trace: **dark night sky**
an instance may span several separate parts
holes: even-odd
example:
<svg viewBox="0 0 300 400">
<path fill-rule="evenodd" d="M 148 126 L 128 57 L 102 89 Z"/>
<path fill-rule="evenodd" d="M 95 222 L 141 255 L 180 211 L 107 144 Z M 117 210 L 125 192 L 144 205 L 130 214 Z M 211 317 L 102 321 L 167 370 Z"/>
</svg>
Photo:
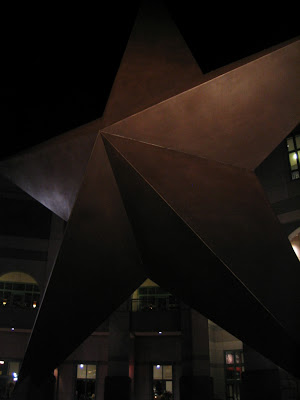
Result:
<svg viewBox="0 0 300 400">
<path fill-rule="evenodd" d="M 94 9 L 87 5 L 74 10 L 74 6 L 66 13 L 50 4 L 43 9 L 24 10 L 23 22 L 19 27 L 16 39 L 13 31 L 17 24 L 11 26 L 9 17 L 2 34 L 3 40 L 2 50 L 4 69 L 2 73 L 1 105 L 2 123 L 0 160 L 6 157 L 101 116 L 115 75 L 117 71 L 137 10 L 138 1 L 131 1 L 130 5 L 111 2 L 105 6 L 101 3 Z M 297 36 L 300 32 L 296 2 L 286 2 L 279 6 L 272 5 L 272 9 L 261 10 L 262 2 L 257 6 L 252 2 L 233 7 L 228 5 L 218 6 L 213 1 L 210 5 L 189 0 L 177 2 L 166 0 L 169 10 L 203 72 L 205 73 L 249 55 Z"/>
</svg>

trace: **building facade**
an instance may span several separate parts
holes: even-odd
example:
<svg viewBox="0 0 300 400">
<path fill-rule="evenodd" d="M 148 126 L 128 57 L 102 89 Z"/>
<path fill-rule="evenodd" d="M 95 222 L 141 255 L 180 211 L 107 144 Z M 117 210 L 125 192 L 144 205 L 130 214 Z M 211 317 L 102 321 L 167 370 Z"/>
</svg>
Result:
<svg viewBox="0 0 300 400">
<path fill-rule="evenodd" d="M 274 399 L 300 399 L 300 385 L 296 379 L 245 345 L 240 340 L 185 304 L 148 278 L 122 306 L 118 309 L 55 370 L 56 384 L 55 400 L 106 400 L 105 389 L 116 376 L 131 380 L 131 400 L 184 400 L 191 385 L 201 387 L 207 394 L 207 399 L 222 400 L 242 400 L 250 398 L 252 388 L 263 395 L 273 390 Z M 66 223 L 6 180 L 1 178 L 0 203 L 0 400 L 10 398 L 20 367 L 37 313 L 63 236 Z M 270 155 L 256 171 L 276 215 L 296 254 L 300 257 L 300 128 L 299 125 Z"/>
</svg>

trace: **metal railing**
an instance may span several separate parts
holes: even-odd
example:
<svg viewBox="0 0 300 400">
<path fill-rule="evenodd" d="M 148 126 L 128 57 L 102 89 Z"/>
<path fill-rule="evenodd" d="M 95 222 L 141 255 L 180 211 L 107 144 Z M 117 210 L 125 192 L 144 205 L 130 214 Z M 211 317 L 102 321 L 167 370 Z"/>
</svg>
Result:
<svg viewBox="0 0 300 400">
<path fill-rule="evenodd" d="M 144 311 L 142 312 L 164 311 L 170 311 L 177 310 L 181 307 L 179 303 L 176 299 L 168 297 L 164 297 L 162 298 L 157 298 L 150 300 L 146 298 L 144 299 L 132 299 L 131 302 L 131 311 L 133 312 Z"/>
</svg>

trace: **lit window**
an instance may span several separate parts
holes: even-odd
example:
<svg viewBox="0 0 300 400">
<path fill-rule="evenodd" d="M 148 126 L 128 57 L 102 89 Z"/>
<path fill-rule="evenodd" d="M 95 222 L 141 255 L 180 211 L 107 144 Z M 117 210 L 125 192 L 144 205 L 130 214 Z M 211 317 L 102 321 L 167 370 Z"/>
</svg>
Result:
<svg viewBox="0 0 300 400">
<path fill-rule="evenodd" d="M 142 311 L 173 310 L 177 310 L 179 307 L 179 301 L 171 294 L 158 286 L 141 286 L 138 290 L 138 297 L 132 300 L 132 311 Z"/>
<path fill-rule="evenodd" d="M 244 372 L 244 359 L 242 350 L 234 350 L 230 351 L 224 351 L 225 361 L 225 369 L 226 391 L 226 400 L 231 400 L 240 399 L 240 386 L 241 382 L 242 372 Z"/>
<path fill-rule="evenodd" d="M 17 382 L 19 373 L 20 366 L 20 362 L 18 361 L 13 361 L 2 359 L 0 361 L 0 398 L 2 399 L 1 395 L 2 393 L 8 396 L 4 398 L 10 398 L 16 382 Z"/>
<path fill-rule="evenodd" d="M 286 139 L 288 152 L 289 162 L 292 180 L 299 179 L 300 179 L 300 134 L 296 135 L 294 135 Z"/>
<path fill-rule="evenodd" d="M 95 395 L 96 381 L 96 365 L 92 364 L 77 364 L 77 374 L 75 394 L 75 400 L 88 399 L 96 399 Z"/>
<path fill-rule="evenodd" d="M 165 365 L 157 364 L 153 366 L 153 399 L 158 400 L 164 398 L 164 399 L 173 400 L 173 376 L 172 365 Z"/>
<path fill-rule="evenodd" d="M 30 276 L 24 273 L 20 272 L 14 272 L 5 274 L 0 277 L 0 307 L 32 308 L 37 308 L 39 304 L 39 300 L 40 294 L 39 287 L 36 281 Z"/>
</svg>

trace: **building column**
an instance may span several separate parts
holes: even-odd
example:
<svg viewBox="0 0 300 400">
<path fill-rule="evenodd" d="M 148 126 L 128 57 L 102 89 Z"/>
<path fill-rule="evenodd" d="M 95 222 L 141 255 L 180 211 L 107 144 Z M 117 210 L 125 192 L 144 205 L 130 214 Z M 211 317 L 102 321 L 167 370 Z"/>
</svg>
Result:
<svg viewBox="0 0 300 400">
<path fill-rule="evenodd" d="M 213 392 L 212 387 L 212 381 L 210 377 L 209 347 L 208 326 L 208 320 L 196 311 L 182 304 L 181 311 L 182 350 L 182 375 L 180 379 L 180 400 L 194 400 L 202 398 L 208 400 L 212 399 Z"/>
<path fill-rule="evenodd" d="M 74 394 L 74 365 L 75 364 L 66 362 L 62 364 L 61 364 L 59 368 L 58 381 L 58 391 L 57 400 L 73 400 Z"/>
<path fill-rule="evenodd" d="M 128 301 L 127 301 L 116 311 L 110 316 L 109 323 L 109 333 L 108 356 L 108 375 L 105 379 L 104 396 L 104 400 L 129 400 L 131 395 L 131 380 L 129 376 L 130 337 L 130 317 Z"/>
</svg>

